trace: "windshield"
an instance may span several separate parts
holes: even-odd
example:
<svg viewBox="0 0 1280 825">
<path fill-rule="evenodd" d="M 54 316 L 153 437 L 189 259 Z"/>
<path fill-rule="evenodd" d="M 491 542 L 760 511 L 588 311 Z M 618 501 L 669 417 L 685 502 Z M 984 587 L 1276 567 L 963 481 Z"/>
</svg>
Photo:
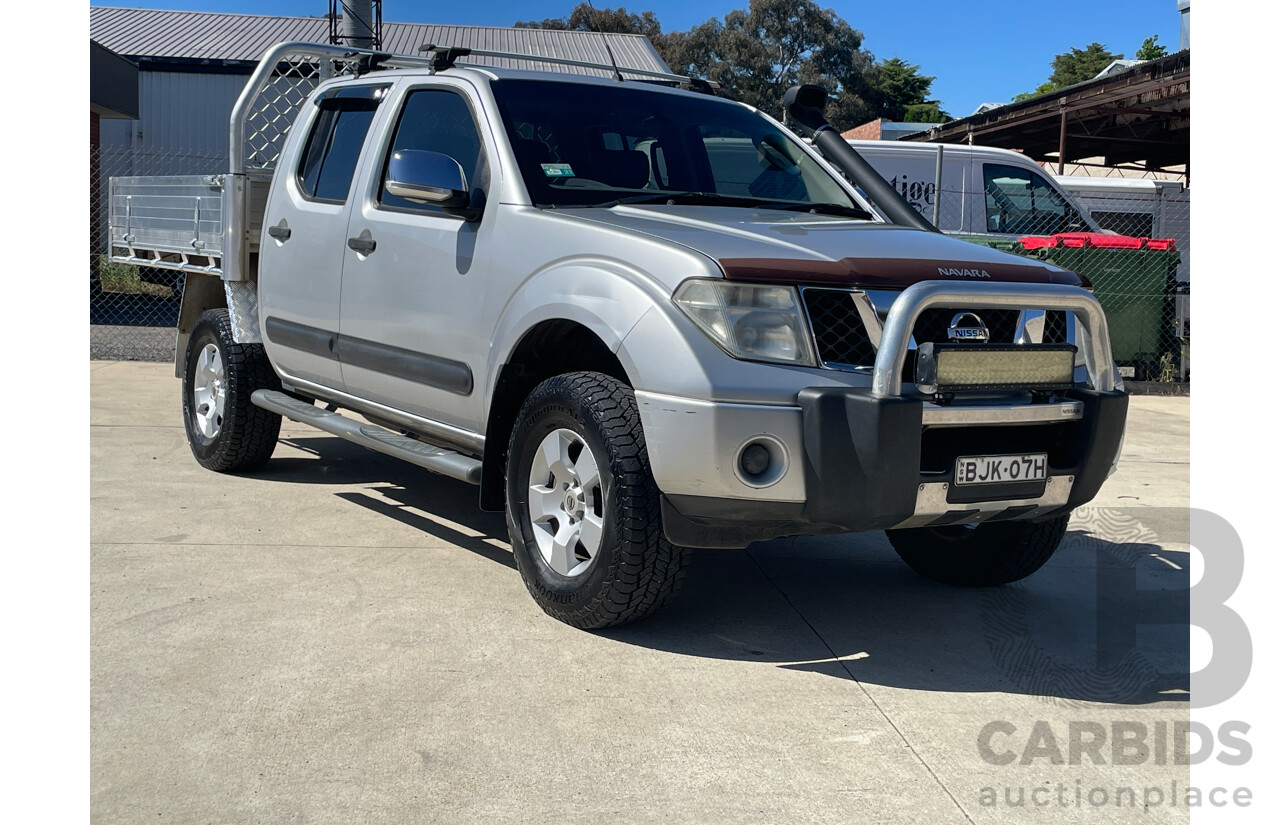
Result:
<svg viewBox="0 0 1280 825">
<path fill-rule="evenodd" d="M 535 205 L 554 207 L 609 206 L 622 202 L 720 203 L 735 206 L 770 205 L 782 208 L 826 207 L 815 210 L 871 217 L 847 192 L 774 123 L 739 105 L 710 97 L 675 95 L 629 84 L 606 85 L 503 79 L 490 84 L 527 188 Z"/>
</svg>

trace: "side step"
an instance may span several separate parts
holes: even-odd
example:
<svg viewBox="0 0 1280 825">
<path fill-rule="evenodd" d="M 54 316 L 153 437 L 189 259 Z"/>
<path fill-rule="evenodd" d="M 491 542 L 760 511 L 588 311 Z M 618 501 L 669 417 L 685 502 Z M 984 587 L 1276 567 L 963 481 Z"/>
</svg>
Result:
<svg viewBox="0 0 1280 825">
<path fill-rule="evenodd" d="M 404 460 L 433 472 L 476 485 L 481 483 L 482 461 L 446 449 L 435 447 L 371 424 L 356 422 L 341 415 L 299 400 L 279 391 L 259 389 L 250 398 L 255 405 L 332 434 L 370 449 Z"/>
</svg>

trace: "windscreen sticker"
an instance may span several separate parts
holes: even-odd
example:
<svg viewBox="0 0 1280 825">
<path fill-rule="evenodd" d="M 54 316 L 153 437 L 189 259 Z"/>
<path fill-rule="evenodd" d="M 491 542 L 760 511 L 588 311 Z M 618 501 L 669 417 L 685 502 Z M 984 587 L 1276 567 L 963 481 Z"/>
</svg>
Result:
<svg viewBox="0 0 1280 825">
<path fill-rule="evenodd" d="M 542 163 L 541 167 L 546 177 L 574 177 L 575 174 L 570 164 L 566 163 Z"/>
</svg>

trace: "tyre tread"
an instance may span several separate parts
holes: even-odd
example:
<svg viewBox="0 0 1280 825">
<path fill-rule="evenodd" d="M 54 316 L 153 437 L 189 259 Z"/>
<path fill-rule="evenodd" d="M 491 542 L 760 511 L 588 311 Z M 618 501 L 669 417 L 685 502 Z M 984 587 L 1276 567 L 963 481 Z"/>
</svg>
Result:
<svg viewBox="0 0 1280 825">
<path fill-rule="evenodd" d="M 583 629 L 599 629 L 633 622 L 650 615 L 664 605 L 680 587 L 687 571 L 688 553 L 667 541 L 662 529 L 659 492 L 653 479 L 634 393 L 625 383 L 601 373 L 577 372 L 556 376 L 538 385 L 525 402 L 525 409 L 532 409 L 551 400 L 567 397 L 580 399 L 595 419 L 603 435 L 614 482 L 619 542 L 611 560 L 610 585 L 582 604 L 566 606 L 542 597 L 527 575 L 523 576 L 531 595 L 548 614 L 569 625 Z M 521 540 L 518 531 L 512 529 L 512 542 Z M 517 450 L 513 431 L 512 455 Z"/>
<path fill-rule="evenodd" d="M 1041 568 L 1057 550 L 1066 532 L 1070 514 L 1035 522 L 999 522 L 980 525 L 961 539 L 943 539 L 930 528 L 887 531 L 886 535 L 897 553 L 913 570 L 928 578 L 947 584 L 970 587 L 983 587 L 1007 584 L 1026 578 Z"/>
<path fill-rule="evenodd" d="M 222 427 L 214 450 L 204 457 L 192 447 L 197 461 L 207 469 L 226 473 L 250 471 L 260 468 L 269 460 L 277 443 L 282 420 L 280 415 L 254 405 L 250 398 L 256 389 L 280 389 L 280 382 L 261 344 L 239 344 L 235 342 L 228 309 L 208 309 L 200 316 L 190 339 L 194 347 L 202 327 L 210 326 L 217 341 L 226 368 L 228 387 Z M 184 367 L 183 404 L 189 438 L 191 437 L 189 376 L 190 360 L 189 354 Z"/>
</svg>

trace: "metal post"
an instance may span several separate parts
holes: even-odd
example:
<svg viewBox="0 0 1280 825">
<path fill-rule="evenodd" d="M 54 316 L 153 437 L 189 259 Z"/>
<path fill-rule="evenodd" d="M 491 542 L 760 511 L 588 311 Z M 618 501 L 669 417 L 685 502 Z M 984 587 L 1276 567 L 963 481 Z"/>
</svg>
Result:
<svg viewBox="0 0 1280 825">
<path fill-rule="evenodd" d="M 1060 116 L 1060 129 L 1058 174 L 1063 176 L 1065 161 L 1066 135 L 1067 113 L 1065 109 L 1065 99 L 1060 101 L 1060 106 L 1064 107 Z"/>
<path fill-rule="evenodd" d="M 195 199 L 194 210 L 194 235 L 191 246 L 195 249 L 201 249 L 203 245 L 200 240 L 201 201 L 201 199 L 198 195 Z"/>
</svg>

